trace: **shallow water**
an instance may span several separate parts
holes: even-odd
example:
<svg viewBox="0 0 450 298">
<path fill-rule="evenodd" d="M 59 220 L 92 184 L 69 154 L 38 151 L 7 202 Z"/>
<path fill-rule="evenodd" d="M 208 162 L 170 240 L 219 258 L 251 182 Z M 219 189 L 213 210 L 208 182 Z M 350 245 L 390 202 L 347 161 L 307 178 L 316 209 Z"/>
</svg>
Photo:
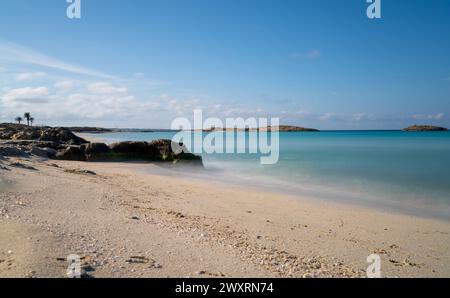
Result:
<svg viewBox="0 0 450 298">
<path fill-rule="evenodd" d="M 331 131 L 314 133 L 280 133 L 280 161 L 274 165 L 260 165 L 260 155 L 244 154 L 203 154 L 205 167 L 210 171 L 202 178 L 209 179 L 217 179 L 245 185 L 268 187 L 275 190 L 301 195 L 309 195 L 322 198 L 368 205 L 427 216 L 441 217 L 450 219 L 450 132 L 416 132 L 409 133 L 398 131 L 354 131 L 340 132 Z M 103 134 L 98 136 L 108 141 L 132 140 L 147 141 L 163 138 L 170 138 L 175 134 L 171 132 L 156 132 L 154 133 L 123 133 Z M 196 177 L 203 174 L 195 173 Z"/>
</svg>

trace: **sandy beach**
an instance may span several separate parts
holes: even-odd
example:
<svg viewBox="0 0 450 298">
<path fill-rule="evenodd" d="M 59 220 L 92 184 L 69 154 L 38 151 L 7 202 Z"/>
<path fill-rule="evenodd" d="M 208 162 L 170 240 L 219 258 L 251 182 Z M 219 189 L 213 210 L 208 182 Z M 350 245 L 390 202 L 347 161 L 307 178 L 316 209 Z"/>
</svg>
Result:
<svg viewBox="0 0 450 298">
<path fill-rule="evenodd" d="M 373 253 L 379 254 L 382 261 L 382 277 L 450 277 L 450 222 L 385 212 L 362 207 L 321 201 L 313 198 L 282 195 L 261 190 L 236 187 L 211 181 L 204 181 L 183 177 L 158 175 L 158 165 L 134 163 L 91 163 L 10 158 L 1 162 L 0 181 L 0 277 L 65 277 L 68 255 L 75 254 L 80 256 L 87 276 L 99 278 L 104 277 L 365 277 L 367 265 L 366 258 Z M 144 173 L 149 167 L 153 167 L 152 174 Z"/>
</svg>

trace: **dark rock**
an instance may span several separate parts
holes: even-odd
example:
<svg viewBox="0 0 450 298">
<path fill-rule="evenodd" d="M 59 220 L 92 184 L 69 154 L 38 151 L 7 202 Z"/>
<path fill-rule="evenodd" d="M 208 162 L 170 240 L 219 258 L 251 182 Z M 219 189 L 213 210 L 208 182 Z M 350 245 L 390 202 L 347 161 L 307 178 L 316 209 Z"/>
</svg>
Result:
<svg viewBox="0 0 450 298">
<path fill-rule="evenodd" d="M 184 162 L 189 161 L 195 164 L 202 164 L 202 159 L 201 157 L 188 152 L 187 148 L 183 144 L 175 143 L 170 140 L 157 140 L 149 143 L 149 150 L 152 154 L 156 155 L 158 160 L 165 161 L 170 161 L 176 163 L 181 161 Z"/>
<path fill-rule="evenodd" d="M 10 138 L 14 137 L 12 136 L 18 132 L 15 130 L 6 130 L 2 129 L 4 130 L 0 130 L 0 139 L 7 140 L 12 139 Z"/>
<path fill-rule="evenodd" d="M 71 145 L 79 145 L 89 143 L 89 142 L 75 135 L 69 130 L 65 128 L 50 128 L 45 130 L 44 130 L 39 138 L 40 141 L 49 141 L 68 144 Z"/>
<path fill-rule="evenodd" d="M 125 142 L 116 143 L 111 145 L 110 146 L 110 147 L 114 154 L 128 158 L 148 158 L 148 143 L 146 142 L 135 142 L 127 141 Z"/>
<path fill-rule="evenodd" d="M 102 143 L 91 143 L 86 145 L 85 150 L 85 156 L 87 161 L 102 161 L 106 160 L 111 159 L 111 155 L 109 154 L 111 151 L 109 147 L 106 144 Z"/>
<path fill-rule="evenodd" d="M 6 141 L 2 142 L 3 145 L 7 145 L 12 146 L 23 148 L 28 148 L 29 151 L 33 148 L 31 147 L 47 148 L 51 148 L 55 150 L 60 150 L 65 148 L 66 146 L 62 144 L 60 144 L 53 142 L 44 142 L 32 140 L 8 140 L 10 141 Z"/>
<path fill-rule="evenodd" d="M 414 125 L 407 128 L 403 129 L 403 131 L 412 132 L 417 132 L 434 131 L 445 131 L 449 130 L 447 128 L 434 126 L 428 125 Z"/>
<path fill-rule="evenodd" d="M 57 152 L 56 157 L 57 159 L 61 160 L 82 161 L 86 161 L 85 152 L 85 146 L 81 145 L 83 146 L 69 146 L 64 149 Z"/>
<path fill-rule="evenodd" d="M 46 158 L 52 158 L 50 159 L 56 158 L 57 151 L 56 150 L 52 148 L 48 148 L 44 147 L 43 148 L 39 147 L 32 147 L 32 148 L 29 153 L 36 156 Z"/>
<path fill-rule="evenodd" d="M 29 156 L 26 152 L 16 147 L 8 146 L 0 146 L 0 155 L 8 157 L 21 157 L 28 158 Z"/>
<path fill-rule="evenodd" d="M 14 140 L 34 140 L 38 139 L 41 135 L 41 130 L 38 128 L 26 128 L 26 129 L 19 131 L 12 136 L 11 139 Z"/>
</svg>

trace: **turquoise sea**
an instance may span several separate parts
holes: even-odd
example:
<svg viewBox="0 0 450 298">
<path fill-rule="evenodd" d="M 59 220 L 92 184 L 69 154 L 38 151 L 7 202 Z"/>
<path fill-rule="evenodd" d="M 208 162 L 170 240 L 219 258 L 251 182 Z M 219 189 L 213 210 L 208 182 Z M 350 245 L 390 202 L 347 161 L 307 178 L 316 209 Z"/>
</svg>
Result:
<svg viewBox="0 0 450 298">
<path fill-rule="evenodd" d="M 243 186 L 264 188 L 301 196 L 310 196 L 314 198 L 366 205 L 389 210 L 419 215 L 450 219 L 450 132 L 412 132 L 390 131 L 323 131 L 309 133 L 285 132 L 280 133 L 280 153 L 279 162 L 274 165 L 260 165 L 259 155 L 245 154 L 203 154 L 204 164 L 207 170 L 203 172 L 188 172 L 184 174 L 205 179 L 217 179 L 226 182 L 238 183 Z M 153 133 L 116 133 L 92 135 L 109 143 L 122 140 L 147 141 L 163 138 L 171 139 L 175 132 L 155 132 Z"/>
</svg>

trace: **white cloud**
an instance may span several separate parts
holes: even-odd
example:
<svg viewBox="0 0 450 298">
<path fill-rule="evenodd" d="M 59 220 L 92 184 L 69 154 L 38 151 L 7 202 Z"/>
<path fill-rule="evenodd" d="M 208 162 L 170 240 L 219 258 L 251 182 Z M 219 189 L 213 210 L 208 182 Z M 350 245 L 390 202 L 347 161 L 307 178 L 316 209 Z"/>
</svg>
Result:
<svg viewBox="0 0 450 298">
<path fill-rule="evenodd" d="M 94 93 L 99 94 L 124 94 L 128 92 L 128 89 L 124 87 L 117 87 L 111 84 L 112 83 L 103 82 L 99 82 L 97 83 L 89 84 L 88 86 L 88 90 Z"/>
<path fill-rule="evenodd" d="M 417 114 L 412 116 L 413 119 L 418 120 L 442 120 L 444 118 L 445 114 L 443 113 L 437 113 L 439 114 L 431 115 Z"/>
<path fill-rule="evenodd" d="M 16 75 L 16 80 L 21 81 L 33 80 L 36 79 L 44 77 L 47 75 L 45 72 L 28 72 L 24 73 L 20 73 Z"/>
<path fill-rule="evenodd" d="M 54 86 L 56 89 L 69 90 L 73 88 L 75 84 L 75 81 L 71 80 L 62 80 L 64 81 L 59 81 L 54 84 Z"/>
<path fill-rule="evenodd" d="M 49 89 L 46 87 L 38 87 L 36 88 L 28 87 L 23 88 L 13 89 L 5 93 L 2 97 L 3 102 L 6 104 L 12 104 L 20 102 L 42 102 L 49 93 Z"/>
<path fill-rule="evenodd" d="M 94 70 L 87 68 L 64 62 L 60 60 L 47 56 L 36 51 L 32 49 L 28 48 L 9 42 L 4 41 L 0 41 L 0 61 L 10 61 L 36 65 L 49 68 L 67 72 L 75 74 L 84 75 L 101 78 L 108 79 L 118 79 L 113 76 Z"/>
</svg>

